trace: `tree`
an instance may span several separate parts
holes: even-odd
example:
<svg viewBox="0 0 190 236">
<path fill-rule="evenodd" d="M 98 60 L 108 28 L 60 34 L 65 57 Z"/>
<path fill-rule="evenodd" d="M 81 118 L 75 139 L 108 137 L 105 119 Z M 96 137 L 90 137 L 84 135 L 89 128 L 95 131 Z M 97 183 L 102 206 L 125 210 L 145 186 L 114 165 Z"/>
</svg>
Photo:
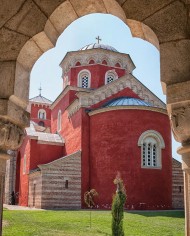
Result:
<svg viewBox="0 0 190 236">
<path fill-rule="evenodd" d="M 87 206 L 91 209 L 92 209 L 95 205 L 93 197 L 94 198 L 96 196 L 98 196 L 98 194 L 96 190 L 95 189 L 91 189 L 90 191 L 85 192 L 84 196 L 84 200 Z M 90 211 L 90 229 L 91 227 L 91 210 Z"/>
<path fill-rule="evenodd" d="M 124 236 L 123 222 L 124 214 L 124 206 L 127 198 L 125 188 L 122 180 L 119 173 L 118 173 L 114 181 L 114 184 L 118 185 L 117 186 L 116 194 L 113 196 L 112 207 L 112 236 Z"/>
</svg>

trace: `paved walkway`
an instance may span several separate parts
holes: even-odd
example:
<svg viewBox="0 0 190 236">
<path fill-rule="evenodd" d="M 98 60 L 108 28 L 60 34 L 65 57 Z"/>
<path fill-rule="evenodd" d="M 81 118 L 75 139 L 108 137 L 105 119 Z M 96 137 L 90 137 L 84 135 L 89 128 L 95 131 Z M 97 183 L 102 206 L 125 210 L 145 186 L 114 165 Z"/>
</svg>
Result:
<svg viewBox="0 0 190 236">
<path fill-rule="evenodd" d="M 26 207 L 15 205 L 11 205 L 3 204 L 3 207 L 9 210 L 36 210 L 40 211 L 38 210 L 42 211 L 45 209 L 40 209 L 34 208 Z"/>
</svg>

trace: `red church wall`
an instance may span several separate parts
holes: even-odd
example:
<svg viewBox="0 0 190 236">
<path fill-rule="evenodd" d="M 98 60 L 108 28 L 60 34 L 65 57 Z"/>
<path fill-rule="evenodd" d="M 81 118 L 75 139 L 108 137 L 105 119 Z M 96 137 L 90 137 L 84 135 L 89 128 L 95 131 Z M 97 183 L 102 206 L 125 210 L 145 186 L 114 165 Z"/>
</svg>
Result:
<svg viewBox="0 0 190 236">
<path fill-rule="evenodd" d="M 20 165 L 19 171 L 20 173 L 16 175 L 16 182 L 17 190 L 15 191 L 19 192 L 19 205 L 23 206 L 27 206 L 28 202 L 28 176 L 30 165 L 30 159 L 31 155 L 30 150 L 30 141 L 28 137 L 27 136 L 24 140 L 22 145 L 19 151 Z M 26 154 L 25 166 L 26 165 L 24 169 L 24 158 Z M 25 172 L 24 170 L 25 168 Z"/>
<path fill-rule="evenodd" d="M 108 70 L 112 70 L 114 69 L 118 75 L 118 77 L 121 77 L 125 75 L 125 70 L 120 68 L 111 67 L 104 65 L 97 64 L 97 65 L 82 66 L 78 67 L 71 68 L 71 70 L 69 74 L 70 80 L 70 85 L 74 86 L 78 86 L 78 80 L 77 82 L 79 72 L 85 69 L 90 71 L 91 73 L 91 88 L 97 88 L 102 86 L 105 85 L 105 75 Z"/>
<path fill-rule="evenodd" d="M 90 177 L 89 173 L 90 167 L 90 158 L 89 160 L 90 154 L 90 118 L 86 112 L 84 107 L 82 110 L 82 144 L 81 142 L 82 148 L 82 156 L 81 163 L 82 179 L 81 184 L 82 182 L 81 189 L 82 189 L 81 194 L 81 199 L 82 207 L 84 207 L 86 206 L 84 202 L 84 194 L 85 192 L 90 190 Z"/>
<path fill-rule="evenodd" d="M 65 109 L 69 106 L 71 100 L 73 100 L 75 96 L 76 92 L 77 91 L 71 91 L 66 94 L 66 95 L 55 107 L 52 111 L 52 131 L 54 134 L 57 130 L 57 118 L 59 110 L 61 110 L 61 129 L 59 132 L 65 140 L 65 155 L 68 155 L 75 152 L 79 150 L 81 150 L 81 124 L 82 120 L 81 119 L 82 113 L 82 109 L 81 109 L 77 112 L 70 118 L 68 117 L 68 113 Z"/>
<path fill-rule="evenodd" d="M 48 107 L 44 105 L 42 105 L 32 104 L 31 107 L 31 120 L 37 123 L 37 124 L 41 121 L 43 121 L 45 125 L 45 127 L 50 127 L 51 125 L 51 109 Z M 38 112 L 41 108 L 42 109 L 46 111 L 46 119 L 39 119 L 38 116 Z"/>
<path fill-rule="evenodd" d="M 28 175 L 30 170 L 37 168 L 37 165 L 41 164 L 45 164 L 64 156 L 64 155 L 63 151 L 64 147 L 60 146 L 41 144 L 37 144 L 37 140 L 31 140 L 27 137 L 26 137 L 21 147 L 19 152 L 20 156 L 20 164 L 19 173 L 17 173 L 16 185 L 17 187 L 16 191 L 20 192 L 19 193 L 19 205 L 24 206 L 28 206 L 28 202 L 29 180 Z M 26 170 L 24 173 L 24 158 L 26 154 Z"/>
<path fill-rule="evenodd" d="M 65 155 L 64 151 L 64 147 L 63 146 L 59 146 L 46 144 L 39 144 L 38 145 L 37 140 L 31 140 L 31 157 L 32 157 L 30 161 L 30 170 L 37 168 L 37 165 L 44 164 L 48 163 L 64 156 Z"/>
<path fill-rule="evenodd" d="M 99 194 L 96 203 L 102 208 L 106 208 L 111 206 L 112 196 L 115 193 L 116 187 L 113 182 L 118 170 L 120 172 L 126 186 L 127 194 L 127 205 L 128 209 L 140 209 L 142 206 L 147 209 L 164 209 L 171 208 L 172 192 L 172 174 L 171 143 L 171 132 L 169 122 L 167 115 L 155 112 L 142 110 L 119 110 L 100 113 L 90 117 L 90 152 L 91 168 L 90 172 L 91 178 L 91 188 L 95 188 Z M 160 133 L 164 140 L 166 147 L 162 151 L 162 169 L 155 169 L 141 168 L 141 149 L 138 145 L 138 140 L 141 134 L 148 130 L 154 130 Z"/>
</svg>

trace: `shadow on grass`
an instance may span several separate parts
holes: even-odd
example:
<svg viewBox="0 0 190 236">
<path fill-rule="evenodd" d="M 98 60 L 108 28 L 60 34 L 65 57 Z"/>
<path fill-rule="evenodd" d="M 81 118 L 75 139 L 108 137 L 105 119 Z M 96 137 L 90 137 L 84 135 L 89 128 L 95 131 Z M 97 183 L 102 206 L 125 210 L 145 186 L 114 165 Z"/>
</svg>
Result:
<svg viewBox="0 0 190 236">
<path fill-rule="evenodd" d="M 127 211 L 128 214 L 135 214 L 140 215 L 146 217 L 163 217 L 178 218 L 185 218 L 185 214 L 183 210 L 172 210 L 170 211 Z"/>
</svg>

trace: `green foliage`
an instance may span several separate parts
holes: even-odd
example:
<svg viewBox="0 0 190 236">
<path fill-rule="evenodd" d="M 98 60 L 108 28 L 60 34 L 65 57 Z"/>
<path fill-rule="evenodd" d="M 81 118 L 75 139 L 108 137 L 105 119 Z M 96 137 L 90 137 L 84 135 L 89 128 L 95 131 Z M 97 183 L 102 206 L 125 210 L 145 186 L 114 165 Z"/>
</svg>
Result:
<svg viewBox="0 0 190 236">
<path fill-rule="evenodd" d="M 115 195 L 113 196 L 112 207 L 112 236 L 124 236 L 123 222 L 124 214 L 124 207 L 126 200 L 126 194 L 122 179 L 121 179 L 119 175 L 117 175 L 116 180 L 115 178 L 114 182 L 117 186 L 117 190 Z"/>
<path fill-rule="evenodd" d="M 91 191 L 86 191 L 84 194 L 84 201 L 87 206 L 91 209 L 95 206 L 94 199 L 95 196 L 98 196 L 98 194 L 96 190 L 94 189 L 89 190 Z M 90 213 L 90 229 L 92 224 L 91 210 Z"/>
<path fill-rule="evenodd" d="M 87 227 L 87 222 L 89 222 L 89 211 L 82 210 L 80 211 L 61 211 L 63 210 L 55 211 L 49 211 L 51 210 L 43 211 L 37 210 L 31 211 L 9 210 L 5 210 L 3 215 L 4 219 L 3 236 L 111 236 L 111 226 L 110 228 L 111 216 L 110 211 L 93 211 L 93 228 Z M 124 212 L 124 224 L 125 234 L 131 236 L 156 236 L 160 235 L 167 236 L 185 236 L 184 227 L 184 211 L 157 211 L 153 212 L 141 211 L 131 213 Z"/>
<path fill-rule="evenodd" d="M 84 197 L 84 201 L 89 208 L 93 208 L 91 207 L 95 206 L 94 199 L 95 196 L 98 196 L 98 194 L 96 190 L 95 189 L 91 189 L 90 191 L 85 192 Z"/>
</svg>

